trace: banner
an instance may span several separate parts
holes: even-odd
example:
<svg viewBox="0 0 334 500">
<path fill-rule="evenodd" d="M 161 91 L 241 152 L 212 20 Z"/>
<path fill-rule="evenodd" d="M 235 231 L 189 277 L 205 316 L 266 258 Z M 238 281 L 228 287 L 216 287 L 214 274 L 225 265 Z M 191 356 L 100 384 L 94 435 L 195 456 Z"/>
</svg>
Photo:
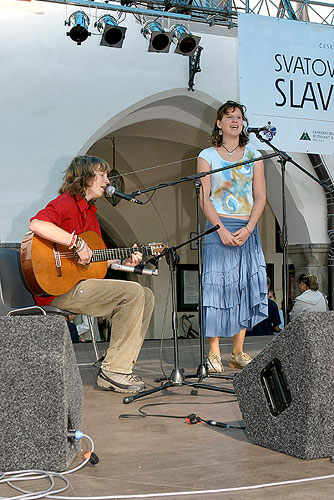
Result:
<svg viewBox="0 0 334 500">
<path fill-rule="evenodd" d="M 268 121 L 278 130 L 272 142 L 277 147 L 286 151 L 307 153 L 334 154 L 334 27 L 312 23 L 246 14 L 240 14 L 238 23 L 239 53 L 240 102 L 247 106 L 247 116 L 251 127 L 262 127 L 267 125 Z M 269 149 L 262 142 L 261 149 Z M 256 145 L 260 148 L 260 143 L 256 141 Z"/>
</svg>

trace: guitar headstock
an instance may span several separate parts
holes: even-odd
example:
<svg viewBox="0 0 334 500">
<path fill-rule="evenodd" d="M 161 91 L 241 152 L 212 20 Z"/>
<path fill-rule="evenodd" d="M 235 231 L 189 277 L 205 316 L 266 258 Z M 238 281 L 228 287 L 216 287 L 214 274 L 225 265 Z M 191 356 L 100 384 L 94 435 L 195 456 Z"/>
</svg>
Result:
<svg viewBox="0 0 334 500">
<path fill-rule="evenodd" d="M 160 255 L 165 249 L 167 245 L 162 243 L 150 243 L 148 246 L 153 256 Z"/>
</svg>

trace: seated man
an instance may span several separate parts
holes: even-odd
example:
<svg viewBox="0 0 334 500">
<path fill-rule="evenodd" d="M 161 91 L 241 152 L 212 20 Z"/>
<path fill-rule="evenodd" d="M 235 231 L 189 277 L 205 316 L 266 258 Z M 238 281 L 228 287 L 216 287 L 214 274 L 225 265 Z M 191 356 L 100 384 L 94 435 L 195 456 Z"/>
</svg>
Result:
<svg viewBox="0 0 334 500">
<path fill-rule="evenodd" d="M 268 296 L 268 317 L 253 327 L 252 331 L 247 331 L 247 336 L 252 335 L 256 336 L 265 335 L 276 335 L 280 330 L 279 326 L 281 322 L 278 307 L 275 301 Z"/>
<path fill-rule="evenodd" d="M 36 305 L 50 305 L 76 313 L 99 317 L 111 317 L 113 323 L 110 345 L 105 354 L 97 380 L 97 385 L 103 389 L 119 392 L 132 393 L 140 392 L 145 386 L 140 377 L 132 372 L 149 325 L 154 305 L 154 297 L 152 291 L 132 281 L 101 279 L 89 279 L 78 282 L 70 291 L 56 297 L 43 297 L 35 296 Z M 95 199 L 102 197 L 109 182 L 108 175 L 111 169 L 103 159 L 91 156 L 80 156 L 73 159 L 65 173 L 62 185 L 59 190 L 60 195 L 52 201 L 32 218 L 29 227 L 32 232 L 47 240 L 66 246 L 77 255 L 78 263 L 84 266 L 89 264 L 93 253 L 87 244 L 77 235 L 85 231 L 95 231 L 101 238 L 101 232 L 96 215 Z M 141 262 L 142 256 L 140 252 L 135 251 L 130 258 L 124 260 L 122 264 L 136 266 Z M 107 261 L 109 265 L 114 261 Z"/>
</svg>

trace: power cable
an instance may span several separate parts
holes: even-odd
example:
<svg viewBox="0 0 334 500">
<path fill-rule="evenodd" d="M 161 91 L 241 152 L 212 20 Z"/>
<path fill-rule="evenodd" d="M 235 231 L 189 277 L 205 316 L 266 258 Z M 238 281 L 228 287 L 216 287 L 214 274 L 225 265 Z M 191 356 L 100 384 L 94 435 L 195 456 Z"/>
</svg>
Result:
<svg viewBox="0 0 334 500">
<path fill-rule="evenodd" d="M 180 498 L 184 496 L 211 495 L 221 493 L 241 492 L 280 486 L 286 486 L 324 480 L 328 480 L 334 479 L 334 474 L 314 477 L 252 485 L 206 490 L 176 491 L 159 493 L 161 492 L 146 494 L 124 495 L 90 496 L 60 496 L 62 495 L 53 496 L 57 493 L 68 489 L 70 483 L 64 476 L 76 471 L 84 467 L 93 455 L 94 444 L 91 438 L 83 433 L 83 437 L 87 438 L 91 444 L 91 451 L 85 454 L 85 461 L 81 464 L 73 469 L 59 473 L 54 472 L 34 470 L 28 471 L 0 472 L 0 485 L 5 483 L 10 487 L 19 491 L 23 490 L 12 484 L 15 481 L 41 479 L 47 478 L 51 485 L 54 485 L 54 478 L 61 479 L 66 485 L 50 493 L 49 488 L 34 492 L 25 493 L 21 495 L 9 497 L 0 497 L 1 500 L 36 500 L 39 498 L 48 498 L 62 500 L 126 500 L 172 497 L 176 497 Z M 202 402 L 196 404 L 211 404 Z M 166 404 L 174 404 L 172 403 L 163 403 Z M 33 474 L 37 474 L 36 478 Z"/>
<path fill-rule="evenodd" d="M 79 431 L 71 431 L 67 437 L 77 439 L 86 438 L 90 443 L 90 449 L 84 456 L 84 461 L 77 466 L 67 471 L 59 472 L 39 470 L 37 469 L 13 471 L 4 472 L 0 472 L 0 484 L 5 484 L 12 489 L 21 493 L 22 494 L 10 497 L 4 497 L 0 496 L 0 500 L 36 500 L 40 498 L 54 498 L 54 495 L 65 492 L 70 487 L 70 482 L 65 476 L 77 471 L 84 467 L 89 462 L 95 465 L 99 460 L 97 456 L 94 452 L 94 442 L 89 436 Z M 32 491 L 24 489 L 15 484 L 16 482 L 42 480 L 40 479 L 46 479 L 49 484 L 49 487 L 38 491 Z M 60 480 L 64 483 L 64 486 L 55 488 L 55 479 Z"/>
</svg>

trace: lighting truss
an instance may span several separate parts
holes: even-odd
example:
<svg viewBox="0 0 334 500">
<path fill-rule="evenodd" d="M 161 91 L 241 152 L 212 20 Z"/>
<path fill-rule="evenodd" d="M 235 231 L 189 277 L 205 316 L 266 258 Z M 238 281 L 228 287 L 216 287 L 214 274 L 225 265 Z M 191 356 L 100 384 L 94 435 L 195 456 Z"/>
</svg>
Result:
<svg viewBox="0 0 334 500">
<path fill-rule="evenodd" d="M 237 17 L 239 13 L 276 17 L 298 21 L 305 21 L 334 26 L 334 4 L 332 0 L 328 1 L 304 0 L 297 1 L 287 0 L 140 0 L 136 2 L 129 0 L 114 0 L 112 4 L 108 1 L 78 0 L 39 0 L 45 2 L 72 5 L 80 7 L 91 7 L 97 9 L 111 10 L 142 15 L 146 17 L 166 17 L 186 20 L 214 25 L 222 25 L 228 28 L 237 27 Z"/>
</svg>

